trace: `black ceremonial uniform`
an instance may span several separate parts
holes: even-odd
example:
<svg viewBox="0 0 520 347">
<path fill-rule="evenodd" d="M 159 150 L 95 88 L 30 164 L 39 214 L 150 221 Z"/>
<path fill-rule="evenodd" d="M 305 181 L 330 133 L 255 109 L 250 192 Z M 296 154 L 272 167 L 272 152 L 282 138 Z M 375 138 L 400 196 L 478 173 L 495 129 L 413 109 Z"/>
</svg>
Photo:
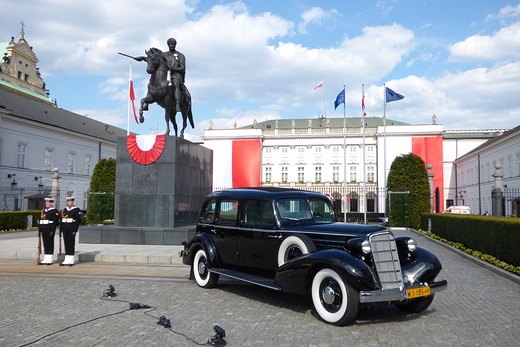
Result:
<svg viewBox="0 0 520 347">
<path fill-rule="evenodd" d="M 61 219 L 60 229 L 63 234 L 65 249 L 65 254 L 69 256 L 74 256 L 75 252 L 75 237 L 79 227 L 81 220 L 81 212 L 79 207 L 75 206 L 71 208 L 67 206 L 62 210 Z"/>
<path fill-rule="evenodd" d="M 54 252 L 54 237 L 56 228 L 59 223 L 59 213 L 57 209 L 53 207 L 42 210 L 40 220 L 38 221 L 39 225 L 39 231 L 41 234 L 43 240 L 44 250 L 44 254 L 48 255 L 52 255 Z"/>
</svg>

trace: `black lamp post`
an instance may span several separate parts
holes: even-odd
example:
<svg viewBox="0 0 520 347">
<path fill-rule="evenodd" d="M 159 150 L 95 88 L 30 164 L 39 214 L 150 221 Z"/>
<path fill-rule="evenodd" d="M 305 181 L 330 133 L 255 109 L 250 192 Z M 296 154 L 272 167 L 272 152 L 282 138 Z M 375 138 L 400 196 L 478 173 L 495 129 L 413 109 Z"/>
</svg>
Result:
<svg viewBox="0 0 520 347">
<path fill-rule="evenodd" d="M 42 177 L 43 176 L 37 177 L 38 176 L 34 177 L 34 181 L 39 180 L 38 187 L 38 192 L 41 193 L 42 193 L 43 188 Z"/>
<path fill-rule="evenodd" d="M 16 174 L 8 174 L 8 178 L 13 178 L 13 181 L 11 183 L 11 190 L 17 190 L 17 183 L 15 179 Z"/>
</svg>

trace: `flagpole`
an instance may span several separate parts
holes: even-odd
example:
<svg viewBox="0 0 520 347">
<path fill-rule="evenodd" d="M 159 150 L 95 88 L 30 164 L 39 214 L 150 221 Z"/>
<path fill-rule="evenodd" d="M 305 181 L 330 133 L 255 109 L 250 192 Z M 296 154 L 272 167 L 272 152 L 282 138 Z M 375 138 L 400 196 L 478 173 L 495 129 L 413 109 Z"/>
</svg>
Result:
<svg viewBox="0 0 520 347">
<path fill-rule="evenodd" d="M 367 222 L 367 195 L 366 188 L 367 190 L 366 183 L 366 157 L 365 146 L 365 123 L 364 108 L 363 110 L 363 114 L 361 118 L 362 120 L 363 142 L 363 149 L 362 153 L 363 157 L 362 163 L 363 167 L 363 193 L 364 209 L 363 207 L 364 215 L 364 224 L 368 223 Z M 362 99 L 364 105 L 364 84 L 362 84 Z"/>
<path fill-rule="evenodd" d="M 130 134 L 130 122 L 131 110 L 132 104 L 131 106 L 132 101 L 130 97 L 131 90 L 130 92 L 131 85 L 130 84 L 132 80 L 132 64 L 130 61 L 129 68 L 129 74 L 128 89 L 128 93 L 127 110 L 128 108 L 127 117 L 127 136 L 131 135 Z"/>
<path fill-rule="evenodd" d="M 347 158 L 346 149 L 346 101 L 345 99 L 343 103 L 344 105 L 344 110 L 343 125 L 344 145 L 343 143 L 344 153 L 344 164 L 343 162 L 344 172 L 343 193 L 344 211 L 343 216 L 344 214 L 344 223 L 346 223 L 347 203 L 346 185 L 347 179 L 347 170 L 346 166 L 347 162 L 346 156 Z M 343 94 L 345 94 L 345 86 L 344 84 Z"/>
<path fill-rule="evenodd" d="M 324 116 L 323 109 L 323 87 L 321 87 L 321 114 L 322 118 Z"/>
<path fill-rule="evenodd" d="M 387 164 L 386 162 L 387 158 L 386 149 L 387 149 L 386 142 L 386 84 L 383 85 L 384 99 L 384 114 L 383 118 L 384 134 L 384 174 L 383 181 L 385 189 L 387 185 L 387 167 L 386 169 Z"/>
</svg>

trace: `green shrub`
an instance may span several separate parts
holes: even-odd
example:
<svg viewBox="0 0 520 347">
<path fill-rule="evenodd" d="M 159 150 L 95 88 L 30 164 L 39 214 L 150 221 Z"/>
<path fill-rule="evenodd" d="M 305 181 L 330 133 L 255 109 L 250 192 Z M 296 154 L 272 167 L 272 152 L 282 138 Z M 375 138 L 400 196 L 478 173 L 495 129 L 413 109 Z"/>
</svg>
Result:
<svg viewBox="0 0 520 347">
<path fill-rule="evenodd" d="M 40 220 L 41 211 L 15 211 L 13 212 L 0 212 L 0 231 L 23 230 L 27 229 L 27 216 L 32 214 L 33 218 L 33 227 L 37 227 L 37 220 Z"/>
<path fill-rule="evenodd" d="M 90 190 L 88 200 L 88 205 L 87 222 L 90 224 L 98 224 L 106 220 L 114 220 L 115 188 L 116 160 L 112 158 L 108 159 L 101 159 L 96 166 L 93 173 L 90 184 Z"/>
<path fill-rule="evenodd" d="M 387 191 L 410 191 L 409 197 L 406 195 L 392 195 L 392 206 L 390 211 L 390 205 L 387 198 L 387 212 L 392 226 L 401 226 L 419 228 L 421 223 L 421 214 L 431 212 L 430 197 L 430 188 L 426 169 L 424 161 L 416 155 L 410 153 L 396 157 L 392 163 L 388 176 L 387 183 Z"/>
</svg>

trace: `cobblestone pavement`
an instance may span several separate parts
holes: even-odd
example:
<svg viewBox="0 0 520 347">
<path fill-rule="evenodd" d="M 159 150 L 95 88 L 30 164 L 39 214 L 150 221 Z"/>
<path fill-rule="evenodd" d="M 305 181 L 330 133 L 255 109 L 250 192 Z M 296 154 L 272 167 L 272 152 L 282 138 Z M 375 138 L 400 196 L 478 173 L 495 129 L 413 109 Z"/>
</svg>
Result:
<svg viewBox="0 0 520 347">
<path fill-rule="evenodd" d="M 419 244 L 435 253 L 443 264 L 442 278 L 448 278 L 448 289 L 437 294 L 431 306 L 422 314 L 404 314 L 392 306 L 372 305 L 362 306 L 356 324 L 344 327 L 337 327 L 321 322 L 313 312 L 310 300 L 300 296 L 276 292 L 264 288 L 223 279 L 215 289 L 202 289 L 188 279 L 189 268 L 178 264 L 79 263 L 73 267 L 37 266 L 30 260 L 0 260 L 0 346 L 7 346 L 196 346 L 194 342 L 174 332 L 179 332 L 200 343 L 206 343 L 213 334 L 213 326 L 218 325 L 226 330 L 227 346 L 479 346 L 518 346 L 520 339 L 520 285 L 462 257 L 457 253 L 423 236 L 414 234 Z M 110 284 L 119 296 L 106 300 L 99 299 Z M 146 304 L 157 309 L 129 310 L 129 304 L 123 301 Z M 158 318 L 164 315 L 171 323 L 171 330 L 157 324 Z"/>
</svg>

